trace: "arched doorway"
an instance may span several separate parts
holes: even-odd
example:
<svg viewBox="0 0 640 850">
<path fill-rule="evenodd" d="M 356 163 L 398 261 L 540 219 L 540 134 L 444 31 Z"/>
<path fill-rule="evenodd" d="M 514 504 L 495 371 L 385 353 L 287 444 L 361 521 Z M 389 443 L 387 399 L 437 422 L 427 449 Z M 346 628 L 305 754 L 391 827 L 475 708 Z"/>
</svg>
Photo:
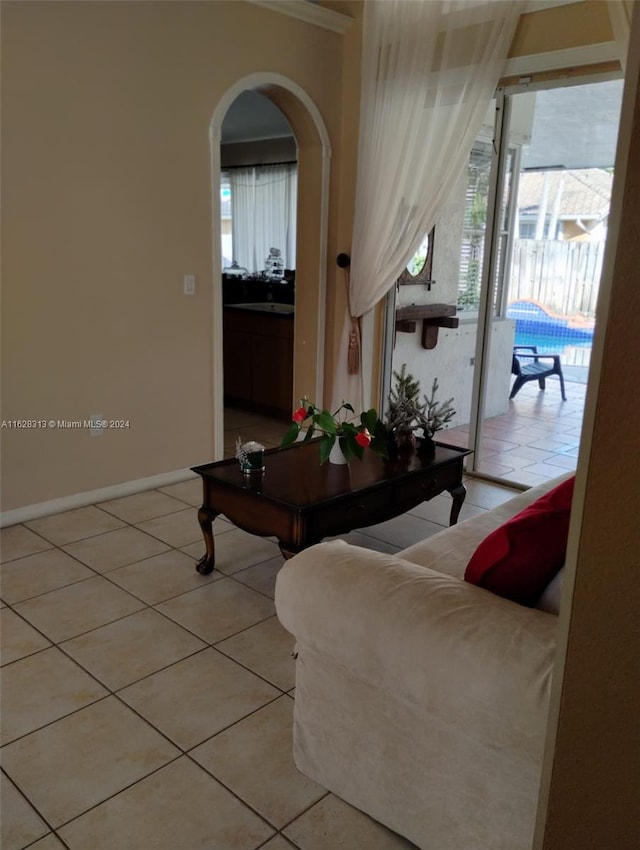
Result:
<svg viewBox="0 0 640 850">
<path fill-rule="evenodd" d="M 254 90 L 271 100 L 282 112 L 291 126 L 297 143 L 298 185 L 296 296 L 293 389 L 291 401 L 306 394 L 318 400 L 322 399 L 324 348 L 326 256 L 330 147 L 326 128 L 317 108 L 307 93 L 291 80 L 279 74 L 259 73 L 242 78 L 228 90 L 215 109 L 210 126 L 213 230 L 219 235 L 221 226 L 220 177 L 221 170 L 220 149 L 223 121 L 231 104 L 245 89 Z M 223 457 L 223 392 L 222 257 L 220 238 L 213 239 L 213 414 L 216 458 Z"/>
</svg>

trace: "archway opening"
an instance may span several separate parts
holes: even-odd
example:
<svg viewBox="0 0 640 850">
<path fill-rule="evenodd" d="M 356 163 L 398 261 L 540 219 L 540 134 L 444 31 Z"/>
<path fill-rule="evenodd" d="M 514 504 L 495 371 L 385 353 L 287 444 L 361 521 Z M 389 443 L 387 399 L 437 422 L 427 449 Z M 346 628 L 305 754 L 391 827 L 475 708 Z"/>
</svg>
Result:
<svg viewBox="0 0 640 850">
<path fill-rule="evenodd" d="M 324 352 L 326 252 L 330 149 L 325 124 L 311 98 L 293 81 L 276 74 L 256 74 L 243 79 L 230 88 L 215 110 L 210 129 L 212 169 L 213 243 L 213 392 L 214 452 L 217 459 L 225 456 L 224 448 L 223 265 L 222 242 L 219 235 L 222 227 L 221 178 L 221 149 L 223 123 L 230 107 L 239 95 L 246 91 L 264 96 L 279 109 L 291 128 L 297 149 L 297 201 L 295 251 L 295 310 L 293 318 L 293 372 L 289 400 L 290 410 L 296 398 L 308 395 L 320 401 L 322 397 Z M 263 372 L 278 369 L 277 363 L 264 356 L 260 361 Z M 230 450 L 231 434 L 227 434 L 227 445 Z M 284 300 L 279 293 L 279 304 Z"/>
<path fill-rule="evenodd" d="M 268 448 L 278 445 L 290 417 L 293 391 L 297 201 L 297 145 L 293 130 L 282 112 L 271 100 L 255 90 L 244 90 L 231 104 L 222 122 L 220 162 L 224 401 L 224 456 L 234 456 L 236 439 L 258 440 Z"/>
</svg>

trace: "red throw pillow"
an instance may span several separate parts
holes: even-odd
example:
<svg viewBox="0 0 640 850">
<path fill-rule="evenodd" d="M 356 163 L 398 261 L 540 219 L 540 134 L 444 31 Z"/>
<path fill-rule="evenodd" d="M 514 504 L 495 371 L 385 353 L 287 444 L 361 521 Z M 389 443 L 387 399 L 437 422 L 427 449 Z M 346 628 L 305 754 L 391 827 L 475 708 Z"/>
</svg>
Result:
<svg viewBox="0 0 640 850">
<path fill-rule="evenodd" d="M 466 581 L 489 590 L 493 593 L 524 605 L 533 606 L 551 580 L 564 565 L 575 475 L 550 491 L 487 536 L 478 547 L 467 566 L 464 577 Z"/>
</svg>

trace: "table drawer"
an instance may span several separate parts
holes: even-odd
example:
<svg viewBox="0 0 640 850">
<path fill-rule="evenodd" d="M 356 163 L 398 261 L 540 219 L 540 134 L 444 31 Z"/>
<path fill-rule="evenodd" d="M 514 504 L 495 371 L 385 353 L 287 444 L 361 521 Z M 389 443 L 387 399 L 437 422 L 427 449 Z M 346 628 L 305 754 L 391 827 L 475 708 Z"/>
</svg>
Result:
<svg viewBox="0 0 640 850">
<path fill-rule="evenodd" d="M 404 511 L 414 507 L 424 501 L 430 500 L 444 491 L 454 489 L 460 485 L 462 478 L 462 466 L 459 468 L 449 467 L 436 470 L 432 474 L 398 483 L 394 489 L 394 500 Z"/>
<path fill-rule="evenodd" d="M 393 515 L 393 495 L 391 487 L 367 493 L 362 493 L 346 499 L 341 499 L 327 506 L 313 512 L 309 519 L 309 526 L 313 528 L 312 535 L 319 538 L 338 534 L 368 525 L 383 521 Z"/>
</svg>

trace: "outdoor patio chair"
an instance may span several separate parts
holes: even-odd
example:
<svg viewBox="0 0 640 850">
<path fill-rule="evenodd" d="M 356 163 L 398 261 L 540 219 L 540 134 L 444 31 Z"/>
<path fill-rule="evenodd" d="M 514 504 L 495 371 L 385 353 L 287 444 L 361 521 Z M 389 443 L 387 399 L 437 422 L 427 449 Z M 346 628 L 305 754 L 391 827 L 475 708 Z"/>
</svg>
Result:
<svg viewBox="0 0 640 850">
<path fill-rule="evenodd" d="M 513 399 L 524 384 L 530 381 L 537 381 L 541 390 L 545 390 L 545 379 L 553 374 L 559 377 L 562 399 L 566 401 L 564 381 L 560 359 L 560 355 L 554 354 L 538 354 L 536 346 L 514 346 L 512 360 L 512 374 L 516 376 L 508 399 Z"/>
</svg>

